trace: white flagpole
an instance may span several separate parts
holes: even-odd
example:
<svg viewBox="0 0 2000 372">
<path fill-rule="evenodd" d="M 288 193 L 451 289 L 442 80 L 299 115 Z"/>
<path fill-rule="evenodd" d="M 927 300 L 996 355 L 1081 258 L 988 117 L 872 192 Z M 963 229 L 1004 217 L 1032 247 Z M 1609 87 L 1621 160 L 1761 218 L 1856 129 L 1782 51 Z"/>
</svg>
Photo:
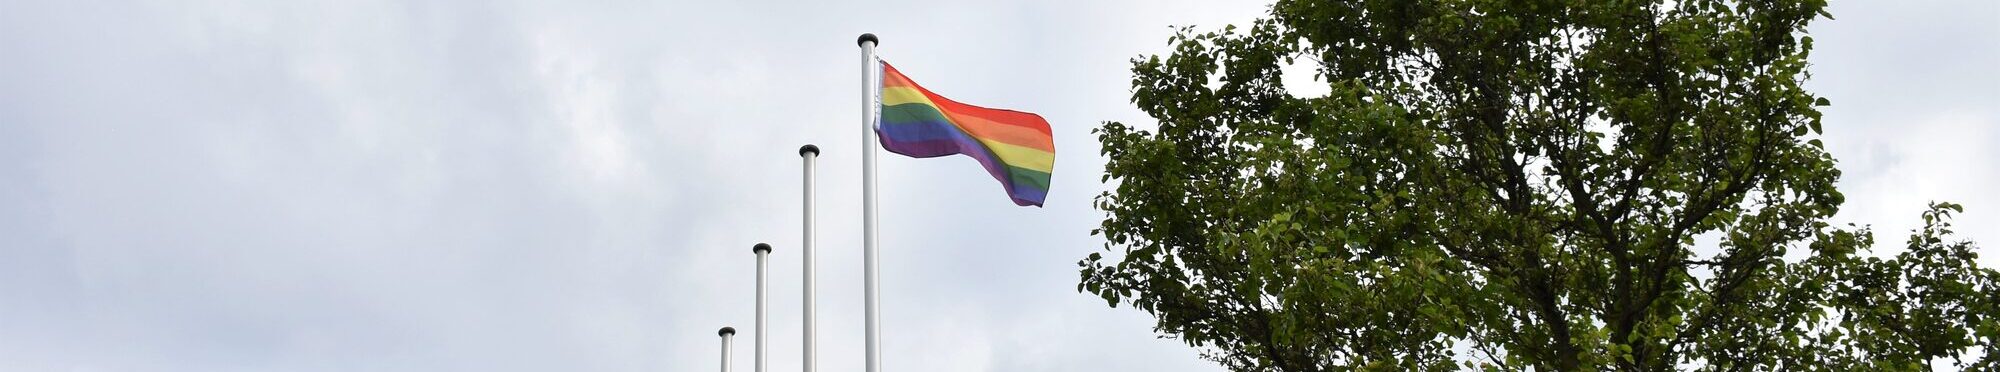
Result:
<svg viewBox="0 0 2000 372">
<path fill-rule="evenodd" d="M 875 88 L 879 82 L 880 67 L 875 55 L 875 49 L 880 40 L 872 33 L 864 33 L 856 40 L 863 54 L 863 144 L 862 148 L 863 172 L 863 241 L 865 296 L 865 372 L 880 372 L 880 312 L 876 193 L 876 181 L 874 165 L 877 145 L 874 129 L 877 120 Z"/>
<path fill-rule="evenodd" d="M 720 368 L 721 372 L 731 372 L 731 341 L 732 337 L 736 332 L 734 328 L 730 327 L 723 327 L 717 332 L 721 339 L 721 355 Z"/>
<path fill-rule="evenodd" d="M 803 372 L 812 372 L 816 371 L 816 315 L 815 232 L 815 206 L 814 165 L 820 150 L 814 145 L 808 144 L 800 147 L 799 152 L 803 160 L 803 229 L 802 244 L 804 288 L 803 293 Z"/>
<path fill-rule="evenodd" d="M 771 245 L 764 243 L 759 243 L 752 247 L 756 258 L 756 299 L 755 320 L 756 324 L 755 345 L 755 359 L 754 364 L 755 372 L 766 372 L 766 340 L 767 336 L 766 313 L 766 271 L 767 257 L 772 250 Z"/>
</svg>

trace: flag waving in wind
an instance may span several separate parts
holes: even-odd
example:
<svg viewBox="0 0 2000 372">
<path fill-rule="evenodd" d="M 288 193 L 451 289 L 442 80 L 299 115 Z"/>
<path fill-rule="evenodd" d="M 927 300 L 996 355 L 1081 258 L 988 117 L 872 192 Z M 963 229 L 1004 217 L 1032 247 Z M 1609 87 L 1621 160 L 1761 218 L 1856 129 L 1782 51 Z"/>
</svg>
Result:
<svg viewBox="0 0 2000 372">
<path fill-rule="evenodd" d="M 963 154 L 975 159 L 1001 183 L 1016 205 L 1041 207 L 1049 189 L 1055 150 L 1050 127 L 1046 120 L 1035 114 L 1017 111 L 987 108 L 959 103 L 926 90 L 885 62 L 881 62 L 880 116 L 875 131 L 885 149 L 895 153 L 918 158 Z"/>
</svg>

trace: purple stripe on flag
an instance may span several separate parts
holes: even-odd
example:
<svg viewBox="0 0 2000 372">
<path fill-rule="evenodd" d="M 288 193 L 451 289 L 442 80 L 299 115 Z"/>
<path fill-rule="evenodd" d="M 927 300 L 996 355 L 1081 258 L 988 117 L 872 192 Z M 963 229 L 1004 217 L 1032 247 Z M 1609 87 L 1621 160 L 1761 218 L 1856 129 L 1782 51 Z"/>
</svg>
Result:
<svg viewBox="0 0 2000 372">
<path fill-rule="evenodd" d="M 876 131 L 884 148 L 895 153 L 918 158 L 936 157 L 957 154 L 962 154 L 973 158 L 981 164 L 991 176 L 1002 183 L 1003 188 L 1020 206 L 1022 202 L 1024 188 L 1033 190 L 1033 205 L 1039 205 L 1045 190 L 1040 190 L 1028 185 L 1015 185 L 1005 167 L 983 145 L 947 123 L 928 121 L 920 123 L 903 123 L 877 126 Z"/>
</svg>

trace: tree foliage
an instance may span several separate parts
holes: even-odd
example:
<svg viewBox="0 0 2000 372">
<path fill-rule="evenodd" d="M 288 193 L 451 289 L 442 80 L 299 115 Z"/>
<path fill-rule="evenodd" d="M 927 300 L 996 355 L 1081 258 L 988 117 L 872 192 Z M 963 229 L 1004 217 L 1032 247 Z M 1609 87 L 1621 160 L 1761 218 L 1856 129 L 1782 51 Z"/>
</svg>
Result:
<svg viewBox="0 0 2000 372">
<path fill-rule="evenodd" d="M 1959 206 L 1936 203 L 1901 254 L 1875 254 L 1868 229 L 1828 225 L 1844 198 L 1834 187 L 1840 173 L 1820 142 L 1822 99 L 1804 89 L 1812 40 L 1804 32 L 1809 21 L 1828 16 L 1822 0 L 1710 1 L 1420 0 L 1280 1 L 1255 25 L 1209 32 L 1181 29 L 1170 54 L 1134 60 L 1133 102 L 1158 122 L 1151 130 L 1112 121 L 1097 130 L 1114 190 L 1097 198 L 1108 252 L 1083 259 L 1080 290 L 1154 314 L 1158 331 L 1203 349 L 1208 357 L 1238 371 L 1400 370 L 1925 370 L 1934 362 L 2000 369 L 2000 273 L 1976 266 L 1972 244 L 1951 240 L 1948 218 Z M 1313 66 L 1324 96 L 1300 97 L 1287 93 L 1282 67 L 1294 63 Z"/>
</svg>

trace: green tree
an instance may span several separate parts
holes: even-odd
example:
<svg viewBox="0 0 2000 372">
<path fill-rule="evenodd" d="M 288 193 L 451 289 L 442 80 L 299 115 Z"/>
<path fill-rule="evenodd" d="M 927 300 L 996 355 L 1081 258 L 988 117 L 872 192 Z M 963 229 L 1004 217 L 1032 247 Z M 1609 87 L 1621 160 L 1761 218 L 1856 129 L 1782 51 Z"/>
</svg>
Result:
<svg viewBox="0 0 2000 372">
<path fill-rule="evenodd" d="M 1251 27 L 1180 31 L 1171 54 L 1134 60 L 1133 102 L 1158 122 L 1152 130 L 1111 122 L 1096 131 L 1108 160 L 1105 179 L 1116 187 L 1097 199 L 1107 251 L 1084 258 L 1080 290 L 1150 312 L 1158 331 L 1203 350 L 1206 356 L 1238 371 L 1405 370 L 1925 370 L 1934 359 L 1971 368 L 1999 369 L 2000 274 L 1975 266 L 1973 245 L 1952 240 L 1947 219 L 1959 206 L 1935 204 L 1903 253 L 1882 257 L 1866 228 L 1828 226 L 1844 197 L 1833 187 L 1840 173 L 1819 140 L 1822 99 L 1803 89 L 1812 42 L 1804 26 L 1826 14 L 1823 0 L 1711 1 L 1408 0 L 1280 1 Z M 1314 65 L 1324 96 L 1296 97 L 1286 91 L 1281 65 Z"/>
</svg>

